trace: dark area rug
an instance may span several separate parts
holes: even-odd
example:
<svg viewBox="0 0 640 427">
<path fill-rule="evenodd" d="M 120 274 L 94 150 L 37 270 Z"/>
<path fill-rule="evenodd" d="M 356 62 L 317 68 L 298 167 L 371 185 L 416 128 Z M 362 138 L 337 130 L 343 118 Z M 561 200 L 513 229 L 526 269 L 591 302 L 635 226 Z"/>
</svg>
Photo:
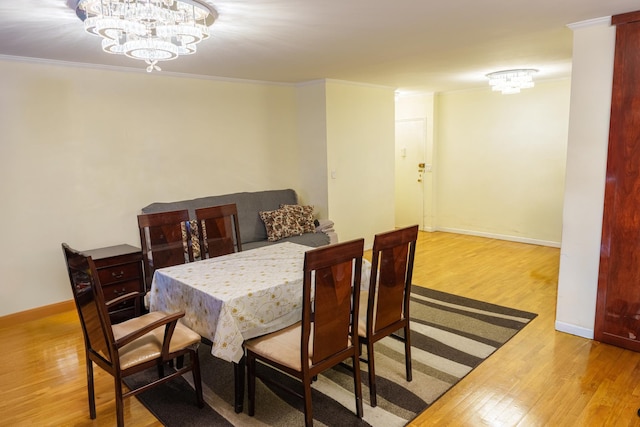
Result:
<svg viewBox="0 0 640 427">
<path fill-rule="evenodd" d="M 361 363 L 364 406 L 364 418 L 360 421 L 355 415 L 355 404 L 352 376 L 347 368 L 341 366 L 326 372 L 314 383 L 313 400 L 314 426 L 402 426 L 407 424 L 535 318 L 536 314 L 491 304 L 425 288 L 414 286 L 412 292 L 411 311 L 413 382 L 405 382 L 403 343 L 388 337 L 376 344 L 376 372 L 378 395 L 378 407 L 370 408 L 366 363 Z M 191 374 L 140 394 L 136 397 L 165 425 L 171 427 L 196 426 L 295 426 L 304 425 L 303 401 L 277 388 L 270 388 L 257 380 L 256 417 L 249 417 L 246 413 L 236 414 L 233 409 L 234 393 L 233 370 L 232 364 L 211 356 L 209 346 L 202 344 L 199 349 L 206 406 L 200 410 L 196 405 Z M 263 374 L 296 387 L 297 382 L 275 370 L 258 365 Z M 126 380 L 133 387 L 158 373 L 153 369 Z"/>
</svg>

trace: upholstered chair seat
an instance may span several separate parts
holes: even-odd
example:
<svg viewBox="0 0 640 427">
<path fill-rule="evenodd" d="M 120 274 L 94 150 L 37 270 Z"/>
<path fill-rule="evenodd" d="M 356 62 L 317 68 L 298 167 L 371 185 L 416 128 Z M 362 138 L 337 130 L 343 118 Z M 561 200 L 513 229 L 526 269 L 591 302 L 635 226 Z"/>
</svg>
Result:
<svg viewBox="0 0 640 427">
<path fill-rule="evenodd" d="M 164 338 L 164 328 L 155 328 L 154 330 L 124 346 L 118 350 L 119 354 L 121 369 L 126 369 L 151 360 L 161 357 Z M 112 325 L 114 337 L 116 341 L 131 333 L 146 327 L 154 322 L 158 321 L 167 316 L 169 314 L 158 311 L 156 312 L 151 312 L 143 316 L 131 319 L 118 324 Z M 169 346 L 169 352 L 173 353 L 187 347 L 193 347 L 197 348 L 201 340 L 200 335 L 179 323 L 178 323 L 173 333 Z"/>
</svg>

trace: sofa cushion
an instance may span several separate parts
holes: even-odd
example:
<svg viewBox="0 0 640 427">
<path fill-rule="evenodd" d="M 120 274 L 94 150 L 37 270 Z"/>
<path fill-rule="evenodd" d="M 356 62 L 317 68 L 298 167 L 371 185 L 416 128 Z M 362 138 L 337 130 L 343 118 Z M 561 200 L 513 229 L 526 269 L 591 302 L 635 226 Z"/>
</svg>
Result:
<svg viewBox="0 0 640 427">
<path fill-rule="evenodd" d="M 267 241 L 274 242 L 284 238 L 296 235 L 300 235 L 304 233 L 303 228 L 299 223 L 298 220 L 299 215 L 291 215 L 289 210 L 279 208 L 279 209 L 268 211 L 261 211 L 259 214 L 264 224 L 267 235 Z"/>
<path fill-rule="evenodd" d="M 293 205 L 281 204 L 280 207 L 285 213 L 287 215 L 291 217 L 293 221 L 295 221 L 302 230 L 303 233 L 311 233 L 315 232 L 316 227 L 314 221 L 314 210 L 313 206 Z"/>
</svg>

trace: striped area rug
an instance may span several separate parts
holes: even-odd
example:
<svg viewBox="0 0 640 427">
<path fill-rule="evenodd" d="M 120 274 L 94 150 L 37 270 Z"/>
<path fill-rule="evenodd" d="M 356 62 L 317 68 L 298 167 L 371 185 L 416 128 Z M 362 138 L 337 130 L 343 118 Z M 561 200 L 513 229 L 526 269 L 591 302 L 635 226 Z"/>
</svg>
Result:
<svg viewBox="0 0 640 427">
<path fill-rule="evenodd" d="M 413 382 L 405 382 L 403 343 L 388 337 L 376 344 L 376 376 L 378 395 L 378 407 L 370 407 L 366 364 L 361 362 L 364 405 L 364 416 L 361 421 L 356 417 L 352 378 L 347 368 L 339 367 L 322 374 L 314 384 L 313 400 L 314 426 L 404 426 L 430 405 L 535 318 L 536 314 L 495 305 L 421 287 L 413 286 L 411 311 Z M 299 426 L 304 424 L 302 401 L 277 388 L 272 389 L 257 380 L 256 415 L 250 418 L 246 413 L 236 414 L 233 409 L 233 369 L 231 364 L 211 356 L 207 346 L 201 345 L 200 352 L 204 393 L 208 406 L 199 410 L 195 405 L 195 396 L 191 387 L 191 375 L 187 373 L 185 380 L 177 380 L 138 395 L 143 404 L 153 412 L 163 424 L 172 427 L 189 426 Z M 264 374 L 295 385 L 297 382 L 270 368 L 259 366 Z"/>
</svg>

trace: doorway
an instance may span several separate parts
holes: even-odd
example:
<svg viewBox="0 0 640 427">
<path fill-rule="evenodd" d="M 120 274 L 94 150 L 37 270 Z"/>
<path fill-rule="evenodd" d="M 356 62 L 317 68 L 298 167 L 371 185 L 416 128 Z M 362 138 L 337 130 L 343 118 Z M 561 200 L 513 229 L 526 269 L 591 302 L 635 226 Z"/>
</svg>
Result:
<svg viewBox="0 0 640 427">
<path fill-rule="evenodd" d="M 396 144 L 395 169 L 395 227 L 403 227 L 418 224 L 420 229 L 424 230 L 424 195 L 425 173 L 430 171 L 430 165 L 425 164 L 426 154 L 426 119 L 418 119 L 396 120 L 395 132 Z"/>
</svg>

